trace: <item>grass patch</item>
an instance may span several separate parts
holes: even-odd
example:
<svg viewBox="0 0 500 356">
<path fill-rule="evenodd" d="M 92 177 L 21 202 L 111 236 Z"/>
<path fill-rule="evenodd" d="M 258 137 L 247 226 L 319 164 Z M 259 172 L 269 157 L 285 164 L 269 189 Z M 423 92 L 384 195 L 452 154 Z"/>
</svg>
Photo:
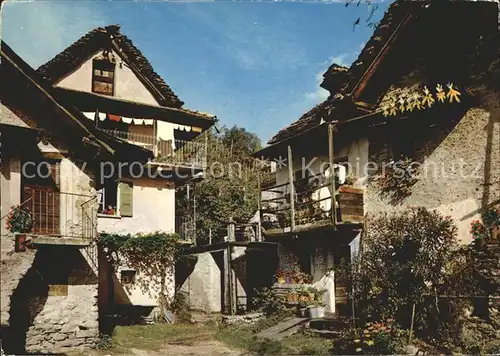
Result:
<svg viewBox="0 0 500 356">
<path fill-rule="evenodd" d="M 327 355 L 332 348 L 332 341 L 308 334 L 307 331 L 298 333 L 289 337 L 284 338 L 281 340 L 268 340 L 256 338 L 255 334 L 269 327 L 275 325 L 288 315 L 285 314 L 269 317 L 258 322 L 253 325 L 244 325 L 220 328 L 216 336 L 218 340 L 223 342 L 230 347 L 242 349 L 249 351 L 250 353 L 264 355 Z"/>
<path fill-rule="evenodd" d="M 200 324 L 164 324 L 125 326 L 116 327 L 112 337 L 111 348 L 99 351 L 108 354 L 129 354 L 131 348 L 148 351 L 162 351 L 167 344 L 188 346 L 193 345 L 200 341 L 207 341 L 218 340 L 230 348 L 244 350 L 251 354 L 264 355 L 326 355 L 332 347 L 332 341 L 313 336 L 305 332 L 296 334 L 278 341 L 272 340 L 258 339 L 255 334 L 271 326 L 275 325 L 288 315 L 284 314 L 266 318 L 252 325 L 245 325 L 221 327 L 214 323 Z M 104 340 L 107 346 L 110 340 Z"/>
<path fill-rule="evenodd" d="M 210 340 L 214 338 L 216 332 L 215 328 L 209 325 L 171 324 L 156 324 L 152 325 L 119 326 L 115 328 L 112 339 L 113 343 L 113 351 L 119 351 L 126 350 L 133 348 L 144 350 L 160 350 L 167 344 L 190 345 L 195 341 Z"/>
</svg>

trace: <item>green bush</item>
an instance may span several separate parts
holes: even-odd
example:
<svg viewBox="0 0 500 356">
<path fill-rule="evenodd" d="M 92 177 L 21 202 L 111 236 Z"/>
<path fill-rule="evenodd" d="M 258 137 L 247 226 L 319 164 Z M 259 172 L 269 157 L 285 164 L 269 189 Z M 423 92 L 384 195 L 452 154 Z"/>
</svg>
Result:
<svg viewBox="0 0 500 356">
<path fill-rule="evenodd" d="M 278 314 L 286 310 L 287 309 L 281 298 L 277 295 L 273 289 L 269 288 L 263 288 L 256 291 L 253 301 L 253 305 L 258 309 L 262 310 L 267 316 Z"/>
<path fill-rule="evenodd" d="M 386 215 L 369 221 L 367 235 L 364 241 L 363 255 L 354 262 L 353 277 L 357 316 L 361 321 L 368 320 L 378 321 L 392 318 L 404 329 L 410 329 L 412 321 L 412 306 L 415 305 L 414 330 L 416 336 L 434 344 L 458 345 L 466 308 L 471 306 L 470 300 L 457 298 L 440 299 L 437 295 L 474 295 L 481 294 L 481 288 L 474 276 L 474 264 L 470 248 L 457 249 L 457 229 L 451 217 L 445 217 L 434 211 L 429 211 L 423 208 L 413 208 L 398 214 Z"/>
<path fill-rule="evenodd" d="M 174 296 L 173 300 L 170 306 L 175 315 L 177 320 L 183 322 L 191 322 L 192 318 L 192 314 L 189 305 L 186 294 L 180 291 L 177 291 Z"/>
<path fill-rule="evenodd" d="M 347 354 L 351 355 L 358 354 L 399 354 L 404 353 L 408 338 L 408 331 L 402 330 L 390 321 L 389 322 L 369 323 L 362 329 L 350 329 L 342 331 L 339 338 L 335 341 L 333 350 L 335 354 Z"/>
</svg>

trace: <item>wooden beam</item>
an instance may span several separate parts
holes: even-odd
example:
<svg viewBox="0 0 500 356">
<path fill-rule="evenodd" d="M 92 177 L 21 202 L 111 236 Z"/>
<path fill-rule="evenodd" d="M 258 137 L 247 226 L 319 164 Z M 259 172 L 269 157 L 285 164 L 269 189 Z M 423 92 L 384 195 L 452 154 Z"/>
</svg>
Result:
<svg viewBox="0 0 500 356">
<path fill-rule="evenodd" d="M 334 125 L 330 123 L 328 126 L 329 155 L 329 159 L 331 174 L 331 192 L 332 206 L 331 211 L 334 230 L 336 229 L 336 195 L 335 178 L 334 161 L 335 163 L 334 154 Z"/>
<path fill-rule="evenodd" d="M 294 186 L 294 180 L 293 161 L 292 150 L 290 144 L 288 147 L 288 171 L 289 175 L 290 191 L 290 201 L 291 223 L 291 231 L 293 232 L 295 228 L 295 209 L 294 205 L 295 201 L 294 197 L 295 193 Z"/>
<path fill-rule="evenodd" d="M 357 101 L 368 82 L 375 72 L 378 67 L 389 51 L 390 48 L 397 38 L 400 33 L 402 28 L 409 22 L 412 17 L 412 14 L 407 14 L 399 24 L 382 48 L 361 78 L 356 84 L 351 92 L 351 97 L 356 101 Z"/>
</svg>

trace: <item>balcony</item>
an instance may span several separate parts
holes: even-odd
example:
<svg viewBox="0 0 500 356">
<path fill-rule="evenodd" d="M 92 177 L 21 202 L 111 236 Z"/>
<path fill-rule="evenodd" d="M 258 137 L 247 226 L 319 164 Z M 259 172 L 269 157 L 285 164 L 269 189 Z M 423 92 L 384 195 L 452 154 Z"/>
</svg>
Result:
<svg viewBox="0 0 500 356">
<path fill-rule="evenodd" d="M 177 140 L 162 140 L 153 135 L 140 134 L 131 132 L 105 129 L 100 130 L 113 136 L 127 141 L 132 144 L 140 146 L 153 152 L 156 157 L 152 160 L 157 163 L 164 163 L 170 165 L 192 167 L 202 169 L 206 169 L 206 146 L 204 143 L 189 141 Z"/>
<path fill-rule="evenodd" d="M 46 187 L 40 186 L 25 186 L 23 190 L 23 196 L 24 202 L 20 205 L 27 209 L 32 215 L 34 222 L 33 227 L 31 232 L 27 234 L 33 237 L 37 244 L 88 245 L 97 238 L 97 218 L 96 214 L 97 210 L 96 204 L 97 196 L 86 195 L 55 191 Z"/>
<path fill-rule="evenodd" d="M 178 234 L 181 241 L 187 243 L 196 243 L 196 229 L 193 217 L 187 216 L 175 216 L 175 233 Z"/>
<path fill-rule="evenodd" d="M 334 212 L 332 213 L 333 202 L 331 191 L 332 187 L 331 180 L 321 175 L 316 175 L 308 178 L 295 181 L 292 186 L 289 182 L 264 188 L 261 193 L 261 219 L 264 232 L 267 236 L 295 232 L 302 232 L 325 227 L 336 227 L 340 225 L 357 225 L 362 223 L 364 219 L 363 204 L 363 190 L 343 185 L 338 188 L 336 194 L 336 202 Z M 292 205 L 290 192 L 293 187 L 294 192 Z"/>
</svg>

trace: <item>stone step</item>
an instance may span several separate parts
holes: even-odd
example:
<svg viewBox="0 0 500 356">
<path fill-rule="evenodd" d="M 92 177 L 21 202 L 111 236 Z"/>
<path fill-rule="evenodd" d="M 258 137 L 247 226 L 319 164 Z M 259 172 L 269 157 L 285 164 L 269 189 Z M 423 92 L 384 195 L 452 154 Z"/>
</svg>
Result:
<svg viewBox="0 0 500 356">
<path fill-rule="evenodd" d="M 309 323 L 310 329 L 318 330 L 333 331 L 338 331 L 348 327 L 349 321 L 345 318 L 335 317 L 333 318 L 326 318 L 312 319 Z"/>
<path fill-rule="evenodd" d="M 309 329 L 310 332 L 320 337 L 331 339 L 333 339 L 337 337 L 340 333 L 340 331 L 332 330 L 324 330 L 312 329 L 313 328 Z"/>
</svg>

